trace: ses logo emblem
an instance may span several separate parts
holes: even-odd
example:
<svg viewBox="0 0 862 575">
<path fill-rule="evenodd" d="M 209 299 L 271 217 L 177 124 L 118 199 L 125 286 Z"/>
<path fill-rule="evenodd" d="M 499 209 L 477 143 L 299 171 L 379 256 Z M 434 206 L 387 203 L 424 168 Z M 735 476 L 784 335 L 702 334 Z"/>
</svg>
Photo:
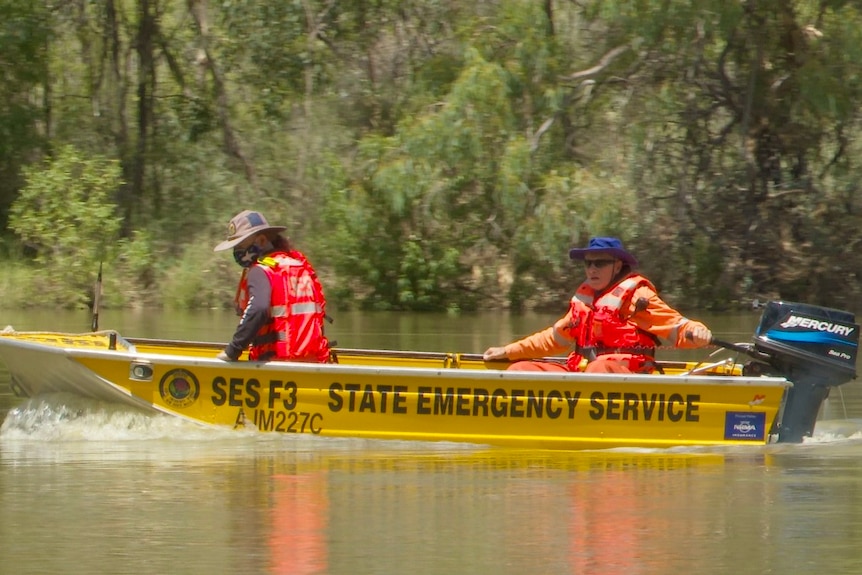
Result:
<svg viewBox="0 0 862 575">
<path fill-rule="evenodd" d="M 165 403 L 173 407 L 180 408 L 186 407 L 192 404 L 197 400 L 200 390 L 199 382 L 194 374 L 184 369 L 175 369 L 166 373 L 162 378 L 159 384 L 159 389 L 160 395 Z"/>
</svg>

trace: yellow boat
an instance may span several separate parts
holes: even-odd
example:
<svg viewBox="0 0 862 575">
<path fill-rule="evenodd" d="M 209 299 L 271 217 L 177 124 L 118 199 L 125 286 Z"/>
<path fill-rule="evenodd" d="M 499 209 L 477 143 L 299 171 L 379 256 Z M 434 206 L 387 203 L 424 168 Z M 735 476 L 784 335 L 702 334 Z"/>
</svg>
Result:
<svg viewBox="0 0 862 575">
<path fill-rule="evenodd" d="M 25 398 L 59 391 L 165 413 L 206 425 L 280 433 L 301 433 L 335 437 L 464 442 L 535 449 L 602 449 L 620 447 L 664 447 L 689 445 L 763 444 L 774 441 L 797 442 L 812 434 L 820 406 L 831 388 L 854 378 L 859 326 L 851 313 L 789 302 L 769 302 L 751 345 L 717 342 L 736 356 L 702 365 L 691 362 L 659 362 L 663 374 L 630 374 L 545 373 L 505 371 L 506 363 L 484 362 L 479 355 L 453 353 L 336 349 L 337 363 L 317 364 L 286 362 L 224 362 L 214 358 L 223 345 L 214 343 L 125 338 L 113 331 L 75 334 L 5 330 L 0 335 L 0 360 L 10 369 L 13 392 Z M 741 353 L 749 360 L 739 363 Z"/>
</svg>

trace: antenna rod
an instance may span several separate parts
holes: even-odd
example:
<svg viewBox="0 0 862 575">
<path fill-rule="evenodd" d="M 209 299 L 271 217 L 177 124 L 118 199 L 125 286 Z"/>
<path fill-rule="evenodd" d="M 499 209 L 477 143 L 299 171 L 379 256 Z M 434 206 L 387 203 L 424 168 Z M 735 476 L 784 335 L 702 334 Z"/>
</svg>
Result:
<svg viewBox="0 0 862 575">
<path fill-rule="evenodd" d="M 94 293 L 93 313 L 91 330 L 94 332 L 98 331 L 98 324 L 99 310 L 102 287 L 102 262 L 100 262 L 98 275 L 95 286 Z"/>
</svg>

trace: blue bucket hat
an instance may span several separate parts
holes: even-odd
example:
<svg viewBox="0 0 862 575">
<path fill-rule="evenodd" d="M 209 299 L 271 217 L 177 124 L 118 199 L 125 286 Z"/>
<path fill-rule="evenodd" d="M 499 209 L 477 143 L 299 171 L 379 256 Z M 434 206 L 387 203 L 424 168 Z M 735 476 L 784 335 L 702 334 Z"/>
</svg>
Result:
<svg viewBox="0 0 862 575">
<path fill-rule="evenodd" d="M 572 248 L 569 253 L 571 259 L 584 260 L 586 255 L 590 253 L 600 252 L 607 253 L 629 265 L 631 268 L 635 268 L 639 265 L 637 260 L 634 256 L 624 249 L 622 242 L 618 238 L 610 237 L 594 237 L 589 240 L 588 248 Z"/>
</svg>

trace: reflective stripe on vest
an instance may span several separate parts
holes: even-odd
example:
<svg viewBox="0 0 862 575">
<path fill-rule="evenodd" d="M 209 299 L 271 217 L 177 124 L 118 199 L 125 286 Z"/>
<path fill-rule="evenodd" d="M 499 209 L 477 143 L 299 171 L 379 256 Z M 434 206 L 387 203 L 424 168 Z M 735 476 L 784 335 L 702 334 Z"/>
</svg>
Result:
<svg viewBox="0 0 862 575">
<path fill-rule="evenodd" d="M 622 306 L 625 301 L 630 301 L 633 296 L 636 289 L 642 285 L 648 286 L 655 292 L 655 288 L 651 282 L 642 276 L 635 274 L 624 279 L 615 286 L 608 292 L 602 295 L 596 300 L 594 296 L 594 290 L 585 282 L 580 285 L 572 298 L 572 302 L 579 301 L 594 309 L 604 307 L 616 311 L 621 311 Z"/>
<path fill-rule="evenodd" d="M 578 289 L 572 299 L 572 301 L 578 300 L 590 307 L 592 306 L 594 299 L 593 295 L 580 290 L 584 288 L 589 289 L 584 282 Z"/>
<path fill-rule="evenodd" d="M 602 295 L 596 303 L 595 308 L 604 307 L 621 313 L 624 302 L 630 301 L 633 296 L 636 289 L 641 285 L 648 282 L 640 276 L 630 276 L 619 283 L 610 291 Z"/>
<path fill-rule="evenodd" d="M 290 313 L 297 315 L 305 315 L 324 312 L 322 308 L 319 304 L 312 302 L 305 303 L 295 303 L 290 306 Z M 271 317 L 285 317 L 287 314 L 287 307 L 282 305 L 280 306 L 271 306 L 270 311 Z"/>
</svg>

